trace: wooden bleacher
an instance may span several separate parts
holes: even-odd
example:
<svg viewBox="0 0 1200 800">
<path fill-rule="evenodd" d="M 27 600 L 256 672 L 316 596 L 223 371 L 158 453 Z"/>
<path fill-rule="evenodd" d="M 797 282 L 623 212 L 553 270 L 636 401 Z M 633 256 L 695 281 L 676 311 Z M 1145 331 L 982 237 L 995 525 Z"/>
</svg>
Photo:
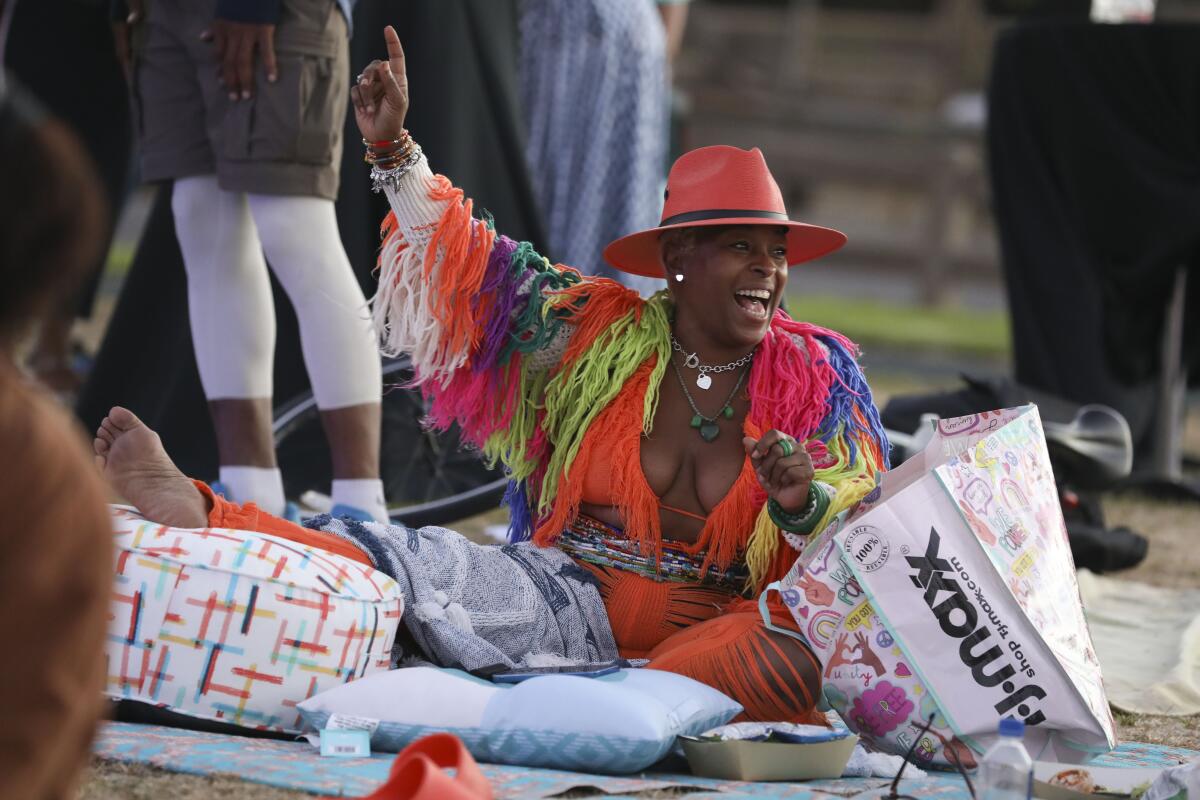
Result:
<svg viewBox="0 0 1200 800">
<path fill-rule="evenodd" d="M 720 143 L 762 147 L 794 213 L 804 214 L 807 198 L 829 185 L 899 197 L 919 222 L 898 233 L 857 230 L 841 257 L 857 264 L 911 270 L 926 301 L 944 300 L 956 273 L 996 274 L 996 260 L 986 205 L 981 124 L 957 122 L 949 110 L 982 88 L 997 20 L 988 17 L 978 0 L 911 0 L 867 5 L 906 6 L 909 10 L 863 10 L 852 3 L 788 0 L 781 2 L 694 2 L 675 82 L 690 100 L 685 146 Z M 845 227 L 846 220 L 816 220 Z"/>
</svg>

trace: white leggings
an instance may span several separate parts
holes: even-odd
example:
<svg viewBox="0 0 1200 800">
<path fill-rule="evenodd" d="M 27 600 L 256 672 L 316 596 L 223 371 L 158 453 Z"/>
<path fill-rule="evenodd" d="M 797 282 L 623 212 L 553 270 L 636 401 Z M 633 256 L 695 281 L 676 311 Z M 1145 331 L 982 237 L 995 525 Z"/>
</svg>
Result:
<svg viewBox="0 0 1200 800">
<path fill-rule="evenodd" d="M 332 200 L 311 197 L 255 195 L 220 190 L 215 175 L 181 178 L 174 183 L 172 206 L 188 279 L 190 321 L 199 373 L 208 400 L 271 398 L 275 334 L 275 316 L 264 253 L 297 313 L 304 359 L 319 408 L 330 409 L 381 401 L 381 365 L 367 305 L 341 243 Z"/>
</svg>

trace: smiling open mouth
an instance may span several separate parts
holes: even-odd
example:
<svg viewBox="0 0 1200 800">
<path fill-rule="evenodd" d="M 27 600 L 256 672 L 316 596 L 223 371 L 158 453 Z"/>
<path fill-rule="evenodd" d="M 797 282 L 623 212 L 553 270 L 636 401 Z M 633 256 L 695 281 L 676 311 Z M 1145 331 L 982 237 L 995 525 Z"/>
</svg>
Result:
<svg viewBox="0 0 1200 800">
<path fill-rule="evenodd" d="M 753 317 L 761 319 L 767 317 L 769 304 L 771 299 L 771 292 L 764 289 L 740 289 L 735 292 L 735 300 L 740 307 Z"/>
</svg>

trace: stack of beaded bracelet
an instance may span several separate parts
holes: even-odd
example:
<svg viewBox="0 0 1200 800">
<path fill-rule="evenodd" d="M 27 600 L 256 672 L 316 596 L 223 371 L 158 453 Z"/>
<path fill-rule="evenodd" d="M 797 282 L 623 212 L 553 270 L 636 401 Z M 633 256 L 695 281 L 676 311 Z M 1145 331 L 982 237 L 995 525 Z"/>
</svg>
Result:
<svg viewBox="0 0 1200 800">
<path fill-rule="evenodd" d="M 787 511 L 774 499 L 768 500 L 768 514 L 777 527 L 786 532 L 805 535 L 811 533 L 829 505 L 829 498 L 815 482 L 810 484 L 808 495 L 808 501 L 804 509 L 797 513 L 791 513 Z"/>
<path fill-rule="evenodd" d="M 374 142 L 364 139 L 363 143 L 367 148 L 363 159 L 372 166 L 371 175 L 374 191 L 379 193 L 386 185 L 395 189 L 399 181 L 420 159 L 422 155 L 421 147 L 414 141 L 407 130 L 403 130 L 400 138 Z"/>
</svg>

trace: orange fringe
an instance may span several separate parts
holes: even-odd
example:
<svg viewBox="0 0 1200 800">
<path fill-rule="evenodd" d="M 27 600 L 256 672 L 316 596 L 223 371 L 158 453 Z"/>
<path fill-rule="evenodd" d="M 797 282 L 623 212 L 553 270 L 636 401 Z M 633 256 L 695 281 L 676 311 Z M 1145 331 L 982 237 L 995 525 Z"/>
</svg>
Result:
<svg viewBox="0 0 1200 800">
<path fill-rule="evenodd" d="M 532 539 L 538 546 L 552 546 L 565 528 L 577 515 L 585 478 L 594 452 L 600 448 L 610 449 L 612 453 L 614 495 L 623 501 L 620 507 L 626 536 L 652 548 L 656 556 L 661 555 L 661 531 L 657 510 L 657 501 L 641 474 L 640 453 L 644 398 L 656 359 L 650 357 L 632 376 L 621 391 L 597 417 L 586 432 L 577 455 L 560 480 L 551 513 L 540 523 Z M 630 480 L 630 461 L 640 480 Z"/>
<path fill-rule="evenodd" d="M 653 553 L 657 560 L 662 556 L 662 533 L 659 509 L 660 500 L 646 481 L 640 460 L 644 399 L 656 358 L 651 358 L 639 368 L 620 393 L 594 421 L 584 438 L 577 456 L 561 480 L 551 513 L 543 519 L 532 539 L 538 546 L 553 546 L 563 529 L 577 516 L 585 479 L 595 451 L 601 447 L 611 452 L 612 494 L 617 499 L 625 536 L 638 542 L 644 553 Z M 726 569 L 745 551 L 764 497 L 751 463 L 747 457 L 741 472 L 728 493 L 712 510 L 696 542 L 678 547 L 691 555 L 705 552 L 702 568 Z M 743 428 L 744 434 L 758 439 L 762 430 L 748 419 Z M 787 553 L 778 555 L 775 563 L 781 563 Z"/>
<path fill-rule="evenodd" d="M 560 364 L 559 371 L 568 370 L 594 343 L 606 331 L 632 311 L 635 323 L 640 318 L 642 303 L 640 296 L 635 292 L 609 279 L 595 279 L 577 284 L 555 294 L 549 304 L 557 311 L 569 311 L 571 315 L 568 319 L 576 326 Z M 586 306 L 587 314 L 581 313 Z"/>
<path fill-rule="evenodd" d="M 755 520 L 765 497 L 749 458 L 744 458 L 742 471 L 725 497 L 712 509 L 696 543 L 687 547 L 688 552 L 694 554 L 703 549 L 708 550 L 702 568 L 715 566 L 719 569 L 725 569 L 746 549 L 754 527 Z M 758 439 L 763 430 L 748 418 L 743 425 L 743 434 Z"/>
<path fill-rule="evenodd" d="M 624 658 L 644 658 L 654 648 L 670 636 L 683 629 L 715 617 L 728 605 L 731 598 L 727 591 L 704 585 L 659 581 L 614 567 L 606 567 L 578 562 L 597 579 L 619 653 Z"/>
<path fill-rule="evenodd" d="M 473 201 L 464 197 L 463 191 L 453 186 L 446 177 L 438 175 L 430 183 L 430 198 L 436 201 L 450 201 L 427 246 L 424 263 L 424 276 L 429 285 L 433 286 L 433 270 L 440 260 L 443 267 L 437 278 L 436 291 L 427 292 L 426 301 L 442 328 L 443 349 L 454 354 L 470 353 L 477 349 L 484 328 L 474 313 L 474 302 L 482 285 L 496 232 L 472 217 Z"/>
</svg>

